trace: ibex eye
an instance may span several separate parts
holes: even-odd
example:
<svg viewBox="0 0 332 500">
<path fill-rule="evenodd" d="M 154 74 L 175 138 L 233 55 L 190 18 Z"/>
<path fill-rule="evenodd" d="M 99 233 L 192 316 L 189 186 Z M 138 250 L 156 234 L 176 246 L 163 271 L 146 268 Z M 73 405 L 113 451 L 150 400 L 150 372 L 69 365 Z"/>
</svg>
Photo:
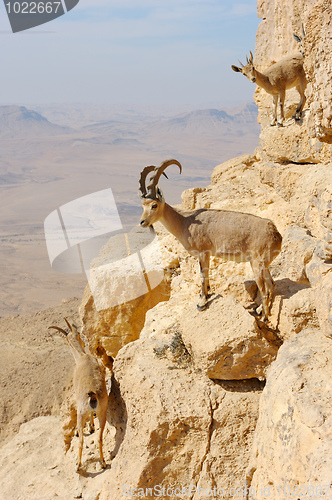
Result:
<svg viewBox="0 0 332 500">
<path fill-rule="evenodd" d="M 159 206 L 157 204 L 153 204 L 152 207 L 152 209 L 155 209 Z"/>
</svg>

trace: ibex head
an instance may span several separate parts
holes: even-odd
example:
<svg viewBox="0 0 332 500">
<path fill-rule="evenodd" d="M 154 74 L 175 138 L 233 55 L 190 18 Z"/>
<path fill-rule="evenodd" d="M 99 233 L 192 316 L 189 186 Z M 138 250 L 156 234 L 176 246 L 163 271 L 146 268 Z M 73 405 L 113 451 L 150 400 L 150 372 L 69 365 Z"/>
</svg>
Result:
<svg viewBox="0 0 332 500">
<path fill-rule="evenodd" d="M 250 58 L 246 57 L 247 65 L 243 65 L 240 60 L 239 62 L 241 66 L 242 67 L 238 67 L 234 65 L 230 66 L 233 70 L 233 71 L 242 73 L 245 76 L 251 81 L 255 83 L 256 79 L 255 69 L 254 66 L 253 59 L 253 55 L 251 51 L 250 52 Z"/>
<path fill-rule="evenodd" d="M 305 55 L 304 50 L 303 44 L 306 34 L 305 32 L 303 23 L 301 23 L 301 32 L 302 36 L 300 36 L 294 33 L 293 34 L 294 39 L 300 44 L 300 50 L 303 56 Z"/>
<path fill-rule="evenodd" d="M 162 217 L 163 209 L 165 202 L 162 192 L 158 184 L 158 182 L 162 174 L 167 178 L 167 177 L 164 171 L 169 165 L 174 164 L 178 165 L 180 169 L 180 174 L 182 171 L 181 163 L 174 159 L 163 161 L 158 168 L 154 166 L 146 166 L 141 173 L 139 183 L 139 193 L 143 208 L 143 213 L 139 224 L 143 227 L 148 227 L 158 220 Z M 146 187 L 146 178 L 152 171 L 153 173 L 150 178 L 149 184 Z"/>
<path fill-rule="evenodd" d="M 67 341 L 72 338 L 73 340 L 78 342 L 82 349 L 83 349 L 84 351 L 85 345 L 78 331 L 78 330 L 77 326 L 73 323 L 71 325 L 65 317 L 64 319 L 70 331 L 69 333 L 67 332 L 63 329 L 57 326 L 51 326 L 47 328 L 50 329 L 54 329 L 58 331 L 64 335 Z"/>
</svg>

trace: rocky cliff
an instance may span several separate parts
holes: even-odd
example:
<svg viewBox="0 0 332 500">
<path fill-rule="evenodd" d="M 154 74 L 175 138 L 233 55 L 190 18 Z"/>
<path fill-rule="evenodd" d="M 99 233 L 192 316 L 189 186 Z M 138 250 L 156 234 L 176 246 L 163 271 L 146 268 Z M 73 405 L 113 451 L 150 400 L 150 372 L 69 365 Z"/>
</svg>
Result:
<svg viewBox="0 0 332 500">
<path fill-rule="evenodd" d="M 104 447 L 107 469 L 99 470 L 95 439 L 91 435 L 83 452 L 84 467 L 81 475 L 75 474 L 76 438 L 66 456 L 62 455 L 60 421 L 58 417 L 43 417 L 22 425 L 19 433 L 3 447 L 0 470 L 1 492 L 4 498 L 47 499 L 58 497 L 107 500 L 163 498 L 219 499 L 242 498 L 331 498 L 332 432 L 331 374 L 332 370 L 332 164 L 330 160 L 332 131 L 330 48 L 332 9 L 328 0 L 258 0 L 258 13 L 262 20 L 257 33 L 255 61 L 262 69 L 297 48 L 292 39 L 292 32 L 299 32 L 302 21 L 307 34 L 304 41 L 305 63 L 308 81 L 307 98 L 303 119 L 295 124 L 290 118 L 298 98 L 295 91 L 287 91 L 288 119 L 284 127 L 269 127 L 272 98 L 261 90 L 255 91 L 262 129 L 260 147 L 253 153 L 229 161 L 214 168 L 209 187 L 184 191 L 182 199 L 182 209 L 207 208 L 238 210 L 273 219 L 283 236 L 282 250 L 270 268 L 276 283 L 269 325 L 264 325 L 251 314 L 259 299 L 249 264 L 213 261 L 211 267 L 211 297 L 207 308 L 200 313 L 195 309 L 200 286 L 198 264 L 162 226 L 156 227 L 159 237 L 158 246 L 163 256 L 164 280 L 154 289 L 128 303 L 97 312 L 91 292 L 87 287 L 80 311 L 85 333 L 93 350 L 99 340 L 110 355 L 116 355 Z M 117 284 L 128 283 L 128 271 L 116 275 Z M 100 289 L 108 285 L 101 276 Z"/>
</svg>

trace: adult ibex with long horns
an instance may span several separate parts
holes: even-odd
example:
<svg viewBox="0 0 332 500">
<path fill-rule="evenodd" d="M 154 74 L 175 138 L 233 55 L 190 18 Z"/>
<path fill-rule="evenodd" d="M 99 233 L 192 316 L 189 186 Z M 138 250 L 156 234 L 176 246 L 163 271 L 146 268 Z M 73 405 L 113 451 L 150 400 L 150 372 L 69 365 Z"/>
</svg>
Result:
<svg viewBox="0 0 332 500">
<path fill-rule="evenodd" d="M 168 166 L 175 164 L 182 170 L 181 164 L 175 159 L 163 161 L 159 167 L 151 166 L 146 166 L 140 174 L 139 191 L 143 208 L 143 213 L 140 221 L 141 227 L 148 227 L 159 221 L 177 238 L 191 255 L 198 257 L 200 267 L 202 288 L 197 306 L 199 310 L 204 309 L 207 303 L 209 284 L 209 269 L 210 257 L 214 256 L 239 262 L 250 262 L 261 297 L 262 303 L 262 317 L 264 321 L 268 320 L 271 299 L 274 287 L 274 283 L 268 267 L 274 258 L 280 253 L 282 238 L 273 222 L 267 219 L 250 214 L 232 211 L 208 209 L 198 209 L 184 212 L 176 209 L 166 203 L 158 184 L 160 177 Z M 146 182 L 147 176 L 152 173 L 147 187 Z"/>
</svg>

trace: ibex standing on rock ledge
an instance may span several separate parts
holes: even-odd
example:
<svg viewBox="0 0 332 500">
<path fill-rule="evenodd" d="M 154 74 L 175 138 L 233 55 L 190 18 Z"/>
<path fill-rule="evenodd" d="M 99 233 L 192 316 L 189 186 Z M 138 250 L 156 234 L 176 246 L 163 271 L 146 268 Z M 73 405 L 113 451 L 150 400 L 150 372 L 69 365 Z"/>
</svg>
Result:
<svg viewBox="0 0 332 500">
<path fill-rule="evenodd" d="M 240 61 L 241 67 L 231 66 L 235 72 L 240 72 L 251 81 L 259 86 L 273 96 L 274 106 L 273 119 L 270 126 L 278 125 L 282 126 L 284 121 L 284 106 L 286 90 L 295 87 L 300 95 L 300 101 L 293 116 L 294 120 L 299 120 L 306 100 L 305 91 L 307 85 L 307 81 L 303 66 L 304 62 L 304 54 L 298 54 L 287 57 L 273 64 L 263 72 L 259 72 L 254 66 L 253 55 L 250 51 L 250 56 L 245 66 Z M 280 121 L 277 123 L 277 110 L 278 100 L 280 105 Z M 302 39 L 294 34 L 295 39 L 300 42 Z M 302 26 L 302 31 L 304 36 L 304 30 Z"/>
<path fill-rule="evenodd" d="M 207 302 L 209 285 L 209 267 L 210 257 L 214 256 L 239 262 L 249 261 L 251 265 L 262 300 L 262 313 L 264 322 L 268 319 L 270 303 L 274 287 L 274 282 L 269 271 L 268 266 L 279 253 L 281 248 L 282 237 L 272 221 L 250 214 L 224 210 L 200 209 L 184 212 L 176 210 L 165 202 L 163 195 L 158 185 L 158 181 L 166 168 L 172 164 L 179 166 L 181 174 L 182 169 L 181 164 L 176 160 L 172 159 L 163 162 L 159 168 L 152 166 L 145 167 L 141 173 L 139 193 L 142 201 L 143 211 L 140 223 L 142 227 L 148 227 L 159 221 L 177 238 L 191 255 L 198 257 L 201 274 L 202 289 L 197 307 L 200 311 L 205 308 Z M 149 184 L 146 188 L 146 178 L 152 172 Z"/>
<path fill-rule="evenodd" d="M 105 379 L 105 368 L 95 357 L 85 351 L 85 347 L 75 325 L 70 325 L 66 319 L 65 320 L 70 330 L 69 334 L 64 330 L 56 326 L 49 327 L 57 330 L 64 334 L 67 342 L 71 348 L 76 363 L 73 382 L 76 400 L 77 416 L 77 426 L 79 438 L 79 447 L 77 463 L 77 471 L 81 469 L 81 464 L 83 445 L 83 431 L 86 422 L 90 419 L 90 432 L 94 432 L 94 422 L 93 415 L 95 412 L 99 420 L 100 429 L 99 434 L 99 446 L 100 460 L 102 468 L 106 468 L 102 447 L 102 438 L 107 416 L 108 397 Z M 109 357 L 112 362 L 113 360 Z M 108 356 L 104 353 L 102 354 Z"/>
</svg>

